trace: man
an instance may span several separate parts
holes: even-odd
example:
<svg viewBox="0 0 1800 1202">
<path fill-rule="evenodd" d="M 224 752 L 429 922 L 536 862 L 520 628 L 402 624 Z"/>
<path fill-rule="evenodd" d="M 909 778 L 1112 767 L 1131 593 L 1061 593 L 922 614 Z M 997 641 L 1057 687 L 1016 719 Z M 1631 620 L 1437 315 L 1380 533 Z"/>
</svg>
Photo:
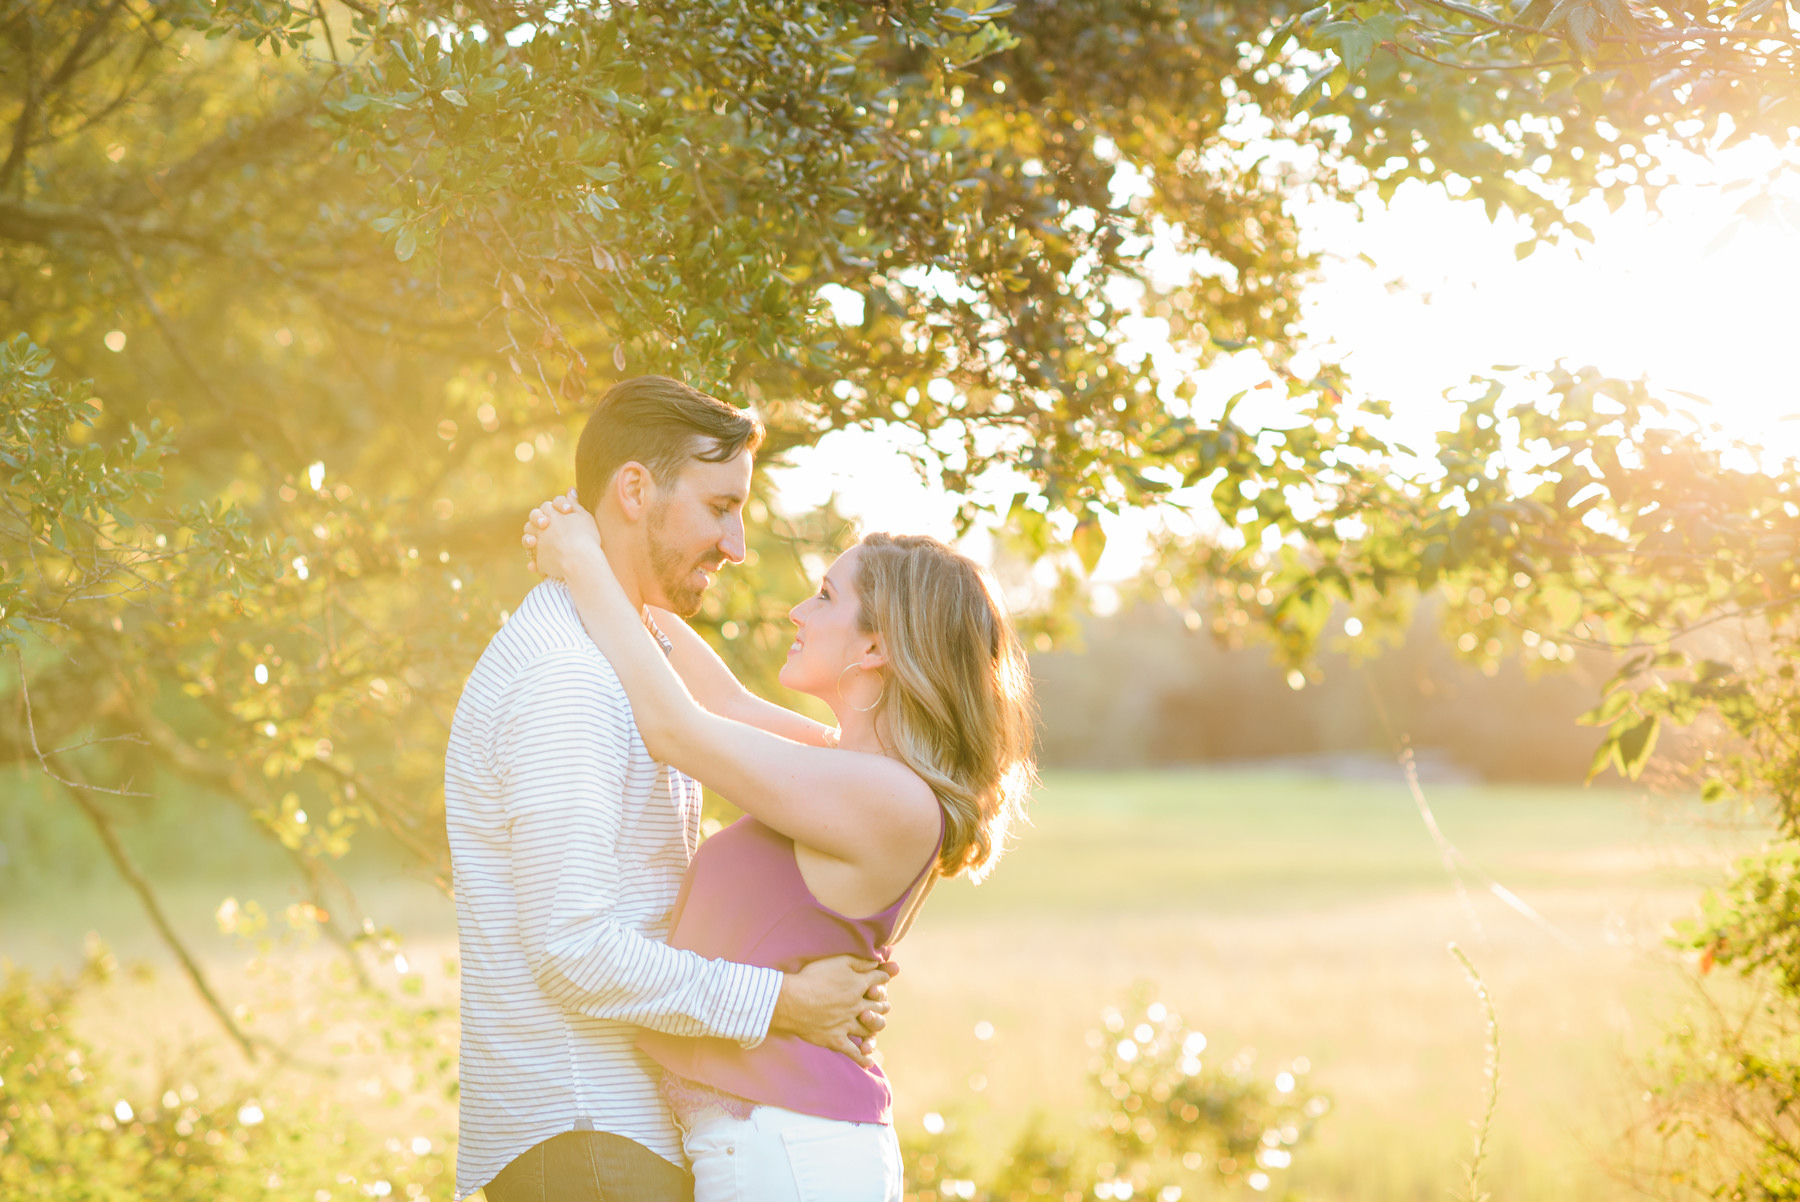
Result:
<svg viewBox="0 0 1800 1202">
<path fill-rule="evenodd" d="M 585 632 L 564 586 L 548 581 L 534 589 L 493 639 L 465 687 L 454 720 L 446 760 L 446 805 L 459 922 L 462 1010 L 458 1199 L 485 1186 L 489 1202 L 603 1202 L 691 1198 L 677 1132 L 660 1094 L 655 1066 L 634 1048 L 637 1028 L 737 1040 L 749 1048 L 775 1029 L 863 1058 L 860 1040 L 880 1028 L 885 972 L 845 957 L 817 962 L 798 974 L 719 961 L 665 946 L 669 913 L 699 837 L 699 785 L 647 756 L 620 683 Z M 576 454 L 578 499 L 596 515 L 612 567 L 634 602 L 691 615 L 718 569 L 745 556 L 743 510 L 762 427 L 752 416 L 668 378 L 622 380 L 601 399 L 583 432 Z"/>
</svg>

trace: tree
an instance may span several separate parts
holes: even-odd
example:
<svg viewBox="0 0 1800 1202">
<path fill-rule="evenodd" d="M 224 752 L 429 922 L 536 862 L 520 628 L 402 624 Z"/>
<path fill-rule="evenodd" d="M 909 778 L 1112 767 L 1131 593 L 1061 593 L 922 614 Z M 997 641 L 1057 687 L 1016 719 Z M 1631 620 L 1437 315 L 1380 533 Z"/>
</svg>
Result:
<svg viewBox="0 0 1800 1202">
<path fill-rule="evenodd" d="M 102 829 L 167 789 L 201 790 L 247 809 L 287 848 L 346 943 L 361 917 L 330 872 L 357 829 L 378 825 L 442 877 L 437 748 L 466 665 L 529 579 L 512 544 L 521 504 L 560 488 L 580 406 L 617 373 L 669 370 L 763 408 L 779 452 L 843 425 L 898 420 L 951 442 L 944 477 L 955 488 L 993 463 L 1013 465 L 1078 525 L 1084 555 L 1097 552 L 1097 504 L 1147 500 L 1167 486 L 1145 473 L 1205 433 L 1164 413 L 1146 366 L 1121 358 L 1115 283 L 1140 271 L 1154 214 L 1116 198 L 1109 185 L 1126 151 L 1181 160 L 1182 187 L 1159 212 L 1187 214 L 1185 242 L 1215 253 L 1232 286 L 1199 286 L 1155 301 L 1194 330 L 1281 344 L 1303 270 L 1278 179 L 1191 155 L 1229 123 L 1220 89 L 1262 17 L 1232 29 L 1141 13 L 1098 33 L 1134 73 L 1086 73 L 1048 48 L 1083 33 L 1083 14 L 1046 9 L 1030 43 L 958 8 L 795 3 L 581 7 L 106 3 L 16 6 L 0 44 L 16 94 L 0 188 L 0 277 L 19 324 L 58 364 L 19 342 L 5 388 L 8 418 L 37 430 L 16 452 L 43 474 L 62 473 L 54 430 L 87 402 L 66 440 L 107 449 L 143 441 L 159 471 L 68 502 L 86 542 L 67 547 L 25 493 L 8 488 L 7 603 L 20 705 L 6 742 L 13 759 L 37 757 Z M 751 605 L 743 576 L 712 622 L 725 650 L 750 664 L 779 608 Z M 798 537 L 830 537 L 830 519 L 786 531 L 767 570 L 800 575 Z M 830 284 L 862 297 L 861 323 L 844 329 L 820 296 Z M 125 570 L 148 546 L 167 553 L 149 583 Z M 994 56 L 1024 46 L 1031 70 L 1001 71 Z"/>
</svg>

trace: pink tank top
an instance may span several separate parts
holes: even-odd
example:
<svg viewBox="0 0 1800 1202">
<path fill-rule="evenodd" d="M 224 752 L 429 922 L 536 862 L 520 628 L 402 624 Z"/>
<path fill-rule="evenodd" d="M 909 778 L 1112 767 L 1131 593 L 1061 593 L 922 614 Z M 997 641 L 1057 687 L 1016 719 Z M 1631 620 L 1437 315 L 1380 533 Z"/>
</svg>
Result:
<svg viewBox="0 0 1800 1202">
<path fill-rule="evenodd" d="M 670 945 L 706 956 L 792 972 L 814 959 L 845 953 L 886 961 L 897 923 L 936 860 L 937 851 L 901 897 L 881 912 L 864 918 L 848 918 L 821 904 L 805 885 L 796 860 L 793 840 L 747 816 L 704 841 L 689 867 L 674 909 Z M 841 1121 L 891 1123 L 892 1091 L 880 1068 L 864 1069 L 845 1055 L 784 1034 L 772 1034 L 752 1050 L 726 1039 L 678 1037 L 647 1030 L 639 1034 L 638 1047 L 678 1077 L 754 1102 Z M 944 837 L 941 812 L 939 848 Z"/>
</svg>

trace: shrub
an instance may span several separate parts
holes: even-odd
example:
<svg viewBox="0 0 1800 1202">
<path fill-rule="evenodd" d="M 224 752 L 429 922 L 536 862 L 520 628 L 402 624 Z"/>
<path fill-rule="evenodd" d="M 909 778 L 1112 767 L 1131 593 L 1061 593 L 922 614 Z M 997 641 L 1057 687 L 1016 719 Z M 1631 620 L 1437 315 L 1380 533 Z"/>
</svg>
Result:
<svg viewBox="0 0 1800 1202">
<path fill-rule="evenodd" d="M 1035 1115 L 985 1183 L 979 1182 L 953 1122 L 933 1113 L 923 1131 L 903 1134 L 908 1202 L 1081 1202 L 1085 1199 L 1199 1199 L 1246 1187 L 1255 1192 L 1270 1191 L 1330 1106 L 1327 1097 L 1302 1087 L 1310 1064 L 1300 1058 L 1271 1073 L 1257 1073 L 1255 1050 L 1244 1048 L 1227 1058 L 1213 1053 L 1205 1036 L 1159 1002 L 1139 1003 L 1128 1012 L 1110 1008 L 1103 1013 L 1101 1028 L 1089 1032 L 1089 1077 L 1097 1103 L 1081 1138 L 1054 1136 Z"/>
<path fill-rule="evenodd" d="M 233 1085 L 201 1062 L 185 1065 L 187 1081 L 163 1081 L 146 1090 L 120 1085 L 105 1059 L 71 1030 L 70 1014 L 81 993 L 104 977 L 108 958 L 98 954 L 76 978 L 43 980 L 9 966 L 0 980 L 0 1196 L 10 1202 L 345 1202 L 349 1199 L 447 1197 L 451 1188 L 441 1143 L 376 1141 L 328 1104 L 258 1093 L 247 1085 Z"/>
</svg>

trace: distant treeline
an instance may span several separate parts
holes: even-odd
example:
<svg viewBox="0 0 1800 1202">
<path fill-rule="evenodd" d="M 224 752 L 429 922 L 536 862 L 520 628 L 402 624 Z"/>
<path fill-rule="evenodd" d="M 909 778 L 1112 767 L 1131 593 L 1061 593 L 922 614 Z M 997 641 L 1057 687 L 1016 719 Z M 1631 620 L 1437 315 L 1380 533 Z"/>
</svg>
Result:
<svg viewBox="0 0 1800 1202">
<path fill-rule="evenodd" d="M 1434 612 L 1422 608 L 1403 642 L 1357 662 L 1342 653 L 1323 656 L 1302 689 L 1292 688 L 1287 671 L 1272 662 L 1265 646 L 1222 647 L 1210 633 L 1189 631 L 1171 609 L 1147 602 L 1086 622 L 1082 645 L 1032 657 L 1042 717 L 1041 759 L 1046 767 L 1113 767 L 1186 764 L 1339 754 L 1394 755 L 1402 737 L 1428 762 L 1495 781 L 1581 781 L 1600 741 L 1600 732 L 1575 721 L 1595 704 L 1613 665 L 1600 655 L 1528 671 L 1519 661 L 1506 661 L 1492 677 L 1460 659 L 1439 635 Z"/>
</svg>

